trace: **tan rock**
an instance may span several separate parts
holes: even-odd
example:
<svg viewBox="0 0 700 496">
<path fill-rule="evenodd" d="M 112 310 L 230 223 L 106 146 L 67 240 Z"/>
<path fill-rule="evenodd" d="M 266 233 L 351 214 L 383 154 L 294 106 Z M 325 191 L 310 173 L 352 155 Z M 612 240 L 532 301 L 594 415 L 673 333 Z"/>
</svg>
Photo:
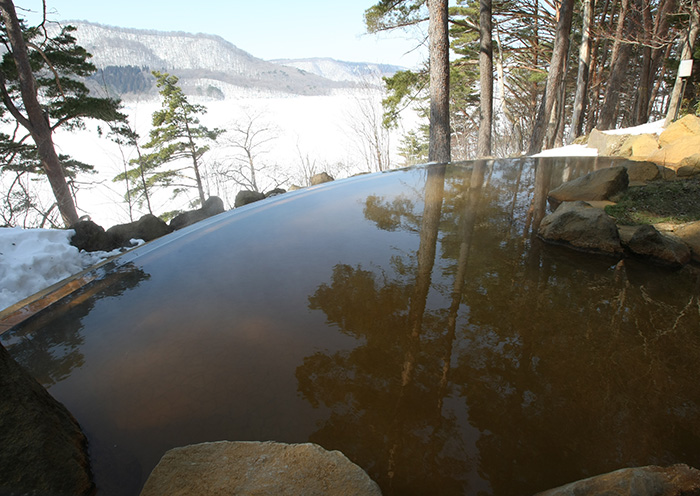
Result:
<svg viewBox="0 0 700 496">
<path fill-rule="evenodd" d="M 697 154 L 700 150 L 700 135 L 692 135 L 679 138 L 668 144 L 652 154 L 648 158 L 649 161 L 665 166 L 673 166 L 677 169 L 677 165 L 685 158 Z"/>
<path fill-rule="evenodd" d="M 539 493 L 535 496 L 608 496 L 623 495 L 646 496 L 676 496 L 696 494 L 700 493 L 700 471 L 685 465 L 680 464 L 669 467 L 663 467 L 653 466 L 621 469 L 613 472 L 579 481 Z"/>
<path fill-rule="evenodd" d="M 636 162 L 628 161 L 623 164 L 627 169 L 628 176 L 630 184 L 637 183 L 644 183 L 658 179 L 660 175 L 659 167 L 655 164 L 650 162 Z"/>
<path fill-rule="evenodd" d="M 609 134 L 593 129 L 589 135 L 587 147 L 598 149 L 598 156 L 616 156 L 627 137 L 626 135 Z"/>
<path fill-rule="evenodd" d="M 326 172 L 323 172 L 316 174 L 310 178 L 310 183 L 312 186 L 315 185 L 322 184 L 322 183 L 334 181 L 334 178 L 327 173 Z"/>
<path fill-rule="evenodd" d="M 259 495 L 274 496 L 278 495 L 335 496 L 382 496 L 379 487 L 365 472 L 338 451 L 328 451 L 312 443 L 292 445 L 273 442 L 216 442 L 193 445 L 169 450 L 150 475 L 140 496 L 190 496 Z"/>
<path fill-rule="evenodd" d="M 650 155 L 659 149 L 658 135 L 652 134 L 642 134 L 640 135 L 632 135 L 628 136 L 622 145 L 618 153 L 619 156 L 631 158 L 633 160 L 644 160 Z"/>
<path fill-rule="evenodd" d="M 659 143 L 662 148 L 674 142 L 679 139 L 694 136 L 700 136 L 700 117 L 689 114 L 669 125 L 659 136 Z"/>
</svg>

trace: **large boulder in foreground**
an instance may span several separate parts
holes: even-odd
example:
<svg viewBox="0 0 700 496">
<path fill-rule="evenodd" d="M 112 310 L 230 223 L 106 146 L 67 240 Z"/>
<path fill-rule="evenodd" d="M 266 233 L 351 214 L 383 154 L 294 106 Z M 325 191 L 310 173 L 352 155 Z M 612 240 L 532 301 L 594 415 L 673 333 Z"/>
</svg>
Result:
<svg viewBox="0 0 700 496">
<path fill-rule="evenodd" d="M 86 439 L 74 418 L 62 404 L 57 401 L 11 357 L 5 348 L 0 345 L 0 494 L 43 494 L 55 496 L 80 496 L 94 493 L 86 446 Z"/>
<path fill-rule="evenodd" d="M 615 496 L 619 495 L 634 496 L 683 496 L 700 495 L 700 471 L 685 465 L 680 464 L 667 467 L 653 466 L 621 469 L 610 473 L 586 479 L 539 493 L 535 496 Z"/>
<path fill-rule="evenodd" d="M 622 166 L 610 167 L 612 168 L 601 169 L 567 182 L 549 192 L 548 199 L 553 206 L 559 205 L 561 202 L 570 201 L 595 201 L 608 200 L 615 195 L 625 190 L 628 186 L 629 180 L 626 168 Z"/>
<path fill-rule="evenodd" d="M 564 244 L 583 251 L 613 255 L 621 255 L 623 250 L 615 221 L 601 209 L 592 207 L 588 203 L 581 201 L 562 203 L 554 213 L 548 215 L 542 220 L 537 234 L 546 241 L 559 244 Z"/>
<path fill-rule="evenodd" d="M 365 496 L 381 496 L 380 490 L 365 472 L 338 451 L 328 451 L 312 443 L 294 445 L 271 442 L 226 442 L 222 441 L 188 446 L 169 450 L 162 458 L 149 477 L 140 496 L 183 496 L 187 495 L 216 496 L 233 495 L 338 496 L 342 495 Z"/>
<path fill-rule="evenodd" d="M 206 200 L 200 209 L 184 212 L 173 218 L 170 223 L 170 229 L 177 230 L 183 228 L 212 216 L 217 215 L 225 211 L 223 200 L 222 199 L 213 195 Z"/>
</svg>

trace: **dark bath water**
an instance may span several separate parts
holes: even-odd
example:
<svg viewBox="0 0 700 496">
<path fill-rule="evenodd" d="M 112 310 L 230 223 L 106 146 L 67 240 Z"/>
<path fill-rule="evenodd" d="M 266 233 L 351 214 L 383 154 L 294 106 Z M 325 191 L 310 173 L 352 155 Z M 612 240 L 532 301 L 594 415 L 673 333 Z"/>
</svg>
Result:
<svg viewBox="0 0 700 496">
<path fill-rule="evenodd" d="M 648 267 L 630 260 L 616 270 L 617 260 L 590 256 L 541 243 L 532 233 L 545 211 L 544 193 L 564 180 L 610 163 L 591 159 L 525 159 L 411 169 L 361 177 L 289 194 L 224 214 L 134 250 L 102 269 L 96 282 L 2 336 L 2 344 L 74 413 L 89 438 L 92 460 L 100 495 L 135 495 L 164 452 L 172 447 L 215 440 L 273 440 L 283 442 L 313 442 L 343 452 L 378 481 L 385 495 L 530 494 L 574 480 L 628 466 L 683 462 L 700 468 L 700 314 L 698 269 L 675 271 Z"/>
</svg>

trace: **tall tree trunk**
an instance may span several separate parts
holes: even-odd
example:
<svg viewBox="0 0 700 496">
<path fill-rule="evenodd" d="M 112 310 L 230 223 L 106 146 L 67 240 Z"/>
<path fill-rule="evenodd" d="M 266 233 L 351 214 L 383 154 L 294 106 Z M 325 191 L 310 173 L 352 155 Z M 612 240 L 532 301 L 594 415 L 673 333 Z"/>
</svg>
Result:
<svg viewBox="0 0 700 496">
<path fill-rule="evenodd" d="M 696 1 L 692 1 L 691 6 L 690 18 L 688 28 L 683 35 L 680 43 L 681 61 L 689 59 L 692 59 L 692 55 L 695 41 L 700 33 L 700 4 Z M 682 90 L 684 86 L 682 78 L 677 76 L 671 95 L 669 106 L 664 126 L 668 126 L 675 118 L 681 103 L 682 95 Z"/>
<path fill-rule="evenodd" d="M 572 22 L 574 0 L 562 0 L 556 32 L 553 51 L 543 101 L 538 113 L 531 140 L 528 154 L 532 155 L 540 152 L 553 108 L 561 85 L 563 81 L 569 45 L 569 39 Z"/>
<path fill-rule="evenodd" d="M 600 100 L 601 90 L 603 83 L 603 74 L 608 54 L 609 37 L 605 37 L 596 36 L 596 40 L 593 45 L 591 57 L 592 64 L 589 79 L 588 109 L 585 130 L 585 134 L 589 134 L 595 125 L 600 111 Z M 600 16 L 600 20 L 593 19 L 592 22 L 601 31 L 606 30 L 605 25 L 612 23 L 617 5 L 617 1 L 611 4 L 611 0 L 605 0 Z M 607 20 L 610 12 L 609 20 Z M 600 60 L 598 55 L 600 52 Z"/>
<path fill-rule="evenodd" d="M 646 123 L 648 119 L 648 113 L 650 89 L 650 74 L 652 69 L 651 65 L 652 61 L 652 48 L 651 44 L 653 35 L 653 26 L 651 10 L 651 5 L 649 0 L 638 0 L 640 10 L 641 10 L 643 22 L 643 31 L 642 38 L 643 42 L 642 51 L 641 72 L 635 100 L 633 122 L 634 126 Z"/>
<path fill-rule="evenodd" d="M 624 42 L 625 35 L 629 28 L 627 20 L 629 12 L 629 0 L 622 0 L 615 33 L 615 39 L 612 52 L 610 75 L 607 82 L 605 98 L 603 102 L 596 127 L 600 130 L 606 130 L 614 127 L 616 123 L 620 96 L 623 84 L 629 70 L 628 63 L 630 56 L 632 45 Z"/>
<path fill-rule="evenodd" d="M 67 227 L 77 223 L 79 219 L 73 199 L 52 140 L 52 132 L 47 115 L 40 106 L 37 95 L 37 87 L 29 60 L 27 48 L 13 2 L 9 0 L 0 0 L 0 13 L 5 24 L 7 37 L 11 45 L 13 57 L 17 68 L 21 94 L 26 114 L 25 118 L 9 99 L 4 91 L 3 99 L 8 109 L 13 115 L 30 133 L 37 147 L 38 154 L 56 199 L 63 221 Z"/>
<path fill-rule="evenodd" d="M 430 115 L 429 146 L 428 161 L 442 163 L 449 162 L 451 157 L 450 146 L 449 97 L 449 50 L 448 27 L 448 0 L 428 0 L 429 12 L 429 41 L 430 63 Z"/>
<path fill-rule="evenodd" d="M 584 0 L 582 7 L 583 26 L 582 29 L 582 39 L 579 52 L 579 61 L 577 77 L 577 83 L 573 109 L 573 113 L 570 127 L 567 142 L 571 143 L 574 139 L 582 134 L 582 126 L 587 94 L 591 56 L 591 21 L 595 7 L 595 0 Z"/>
<path fill-rule="evenodd" d="M 491 148 L 493 120 L 493 58 L 492 35 L 492 0 L 480 0 L 480 19 L 479 23 L 480 37 L 480 52 L 479 59 L 480 81 L 480 117 L 478 137 L 477 152 L 477 157 L 486 157 L 491 155 Z"/>
</svg>

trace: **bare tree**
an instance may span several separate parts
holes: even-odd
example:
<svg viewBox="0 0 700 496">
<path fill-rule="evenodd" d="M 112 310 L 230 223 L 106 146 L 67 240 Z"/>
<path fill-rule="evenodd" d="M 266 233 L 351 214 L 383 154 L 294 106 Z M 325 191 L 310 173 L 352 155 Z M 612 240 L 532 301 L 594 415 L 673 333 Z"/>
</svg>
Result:
<svg viewBox="0 0 700 496">
<path fill-rule="evenodd" d="M 371 85 L 369 81 L 365 81 L 355 95 L 355 105 L 352 113 L 349 117 L 349 126 L 356 139 L 356 143 L 369 172 L 377 172 L 389 169 L 391 165 L 390 156 L 390 136 L 389 129 L 383 124 L 383 110 L 381 105 L 382 95 L 381 90 Z"/>
<path fill-rule="evenodd" d="M 271 143 L 278 138 L 278 132 L 273 126 L 265 122 L 261 114 L 247 114 L 244 118 L 228 126 L 227 131 L 222 144 L 233 152 L 229 157 L 228 166 L 223 172 L 227 178 L 243 188 L 260 193 L 263 186 L 271 184 L 276 187 L 284 183 L 286 179 L 275 178 L 280 172 L 277 164 L 266 161 L 264 157 L 270 150 Z"/>
</svg>

